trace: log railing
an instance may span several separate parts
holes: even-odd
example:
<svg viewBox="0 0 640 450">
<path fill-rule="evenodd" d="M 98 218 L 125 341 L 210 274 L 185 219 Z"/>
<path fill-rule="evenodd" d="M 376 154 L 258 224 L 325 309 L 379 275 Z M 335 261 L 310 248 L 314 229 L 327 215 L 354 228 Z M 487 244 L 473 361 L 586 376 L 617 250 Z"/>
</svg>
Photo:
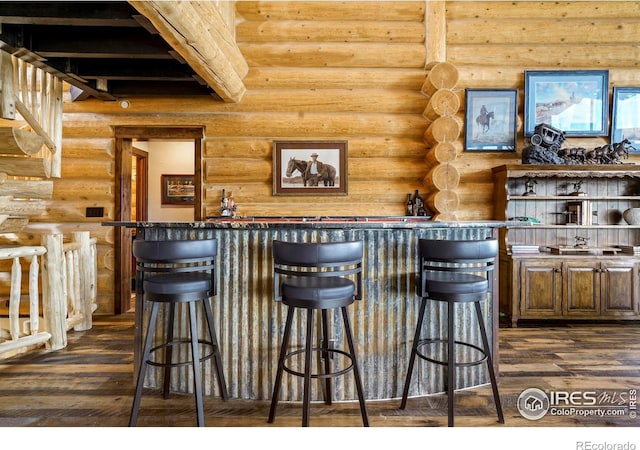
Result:
<svg viewBox="0 0 640 450">
<path fill-rule="evenodd" d="M 8 317 L 0 319 L 0 355 L 45 344 L 48 350 L 57 350 L 67 346 L 67 331 L 71 329 L 78 331 L 90 329 L 92 325 L 92 314 L 96 308 L 97 267 L 96 238 L 90 238 L 89 232 L 74 232 L 71 237 L 71 242 L 64 243 L 62 234 L 54 234 L 42 236 L 42 246 L 26 246 L 0 247 L 0 260 L 13 260 L 11 271 L 11 282 Z M 28 292 L 29 303 L 28 314 L 21 318 L 20 307 L 22 292 L 22 271 L 21 258 L 29 260 L 29 275 Z M 38 285 L 42 285 L 42 295 L 39 294 Z"/>
<path fill-rule="evenodd" d="M 28 132 L 41 139 L 39 147 L 37 139 L 32 139 L 38 147 L 36 152 L 28 154 L 33 161 L 29 161 L 30 166 L 21 169 L 31 171 L 38 169 L 36 174 L 26 176 L 50 177 L 57 178 L 61 175 L 63 81 L 55 76 L 17 57 L 1 51 L 0 56 L 0 117 L 4 119 L 15 120 L 20 117 L 24 120 L 23 131 Z"/>
</svg>

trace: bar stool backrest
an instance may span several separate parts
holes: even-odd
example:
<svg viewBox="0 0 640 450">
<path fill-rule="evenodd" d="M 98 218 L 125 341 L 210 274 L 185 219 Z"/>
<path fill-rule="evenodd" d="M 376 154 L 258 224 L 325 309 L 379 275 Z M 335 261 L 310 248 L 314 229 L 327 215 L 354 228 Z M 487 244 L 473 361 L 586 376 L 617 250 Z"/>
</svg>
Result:
<svg viewBox="0 0 640 450">
<path fill-rule="evenodd" d="M 167 273 L 210 272 L 211 284 L 210 295 L 215 296 L 217 291 L 215 271 L 215 260 L 217 253 L 217 239 L 204 239 L 202 240 L 176 240 L 156 241 L 134 240 L 132 250 L 133 254 L 136 259 L 137 277 L 142 278 L 144 273 L 160 274 Z M 141 279 L 136 281 L 137 285 L 141 287 Z"/>
<path fill-rule="evenodd" d="M 278 301 L 282 300 L 280 289 L 282 277 L 344 277 L 355 275 L 356 279 L 356 290 L 355 299 L 360 300 L 362 296 L 362 273 L 363 241 L 352 241 L 317 243 L 297 243 L 274 240 L 272 245 L 274 264 L 274 299 Z"/>
<path fill-rule="evenodd" d="M 489 290 L 492 290 L 493 277 L 498 251 L 498 243 L 497 239 L 475 240 L 441 240 L 419 239 L 419 270 L 417 275 L 416 290 L 417 295 L 423 297 L 427 296 L 425 271 L 442 272 L 456 272 L 472 274 L 480 274 L 485 273 L 489 283 Z"/>
</svg>

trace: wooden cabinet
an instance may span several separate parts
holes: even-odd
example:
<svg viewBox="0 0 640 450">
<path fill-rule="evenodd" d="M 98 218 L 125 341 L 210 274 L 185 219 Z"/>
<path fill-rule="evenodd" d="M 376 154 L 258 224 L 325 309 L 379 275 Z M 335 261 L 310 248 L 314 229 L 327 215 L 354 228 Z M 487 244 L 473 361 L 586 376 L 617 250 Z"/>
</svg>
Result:
<svg viewBox="0 0 640 450">
<path fill-rule="evenodd" d="M 561 262 L 557 261 L 531 260 L 525 260 L 520 263 L 520 274 L 522 281 L 519 296 L 522 302 L 518 301 L 520 308 L 520 316 L 524 318 L 538 318 L 547 317 L 551 318 L 560 316 L 562 311 L 562 275 Z"/>
<path fill-rule="evenodd" d="M 630 207 L 640 206 L 640 170 L 632 166 L 551 166 L 519 165 L 494 167 L 496 218 L 507 221 L 507 226 L 500 232 L 500 313 L 510 320 L 514 327 L 520 319 L 616 320 L 627 319 L 640 320 L 639 278 L 640 256 L 629 251 L 629 247 L 640 245 L 640 226 L 625 224 L 621 212 Z M 572 219 L 569 206 L 578 202 L 584 204 L 592 217 L 583 216 L 579 222 Z"/>
</svg>

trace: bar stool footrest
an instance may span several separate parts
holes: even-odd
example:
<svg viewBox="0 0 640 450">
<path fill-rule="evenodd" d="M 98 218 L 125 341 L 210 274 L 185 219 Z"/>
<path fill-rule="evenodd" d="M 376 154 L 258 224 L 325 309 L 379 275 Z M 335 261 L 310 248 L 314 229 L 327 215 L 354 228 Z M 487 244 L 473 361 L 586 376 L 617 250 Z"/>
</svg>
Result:
<svg viewBox="0 0 640 450">
<path fill-rule="evenodd" d="M 439 338 L 429 338 L 427 339 L 423 339 L 419 341 L 416 347 L 416 356 L 422 359 L 438 365 L 447 366 L 449 365 L 448 361 L 437 360 L 428 356 L 421 352 L 421 348 L 431 345 L 440 344 L 447 344 L 447 340 Z M 469 367 L 481 364 L 487 361 L 487 355 L 483 348 L 471 343 L 457 340 L 453 342 L 457 345 L 473 349 L 479 352 L 482 356 L 481 358 L 473 361 L 456 362 L 456 366 L 461 367 Z"/>
<path fill-rule="evenodd" d="M 309 376 L 313 379 L 319 379 L 334 378 L 345 374 L 349 372 L 353 369 L 353 356 L 346 352 L 338 349 L 311 348 L 311 352 L 334 353 L 340 354 L 347 358 L 351 362 L 348 366 L 339 371 L 327 373 L 313 373 Z M 305 377 L 304 373 L 292 369 L 286 365 L 286 360 L 291 358 L 296 355 L 305 353 L 305 349 L 301 349 L 286 354 L 284 358 L 285 363 L 283 365 L 283 369 L 289 374 L 300 377 Z"/>
<path fill-rule="evenodd" d="M 168 343 L 164 343 L 151 348 L 150 353 L 150 357 L 154 352 L 164 348 L 171 347 L 178 345 L 191 345 L 191 340 L 187 339 L 179 339 Z M 151 360 L 147 360 L 148 365 L 156 367 L 180 367 L 193 364 L 192 360 L 190 360 L 170 363 L 159 362 Z M 198 344 L 206 346 L 211 348 L 211 352 L 208 354 L 201 357 L 198 361 L 203 362 L 215 356 L 216 350 L 216 346 L 211 341 L 203 340 L 198 340 Z"/>
</svg>

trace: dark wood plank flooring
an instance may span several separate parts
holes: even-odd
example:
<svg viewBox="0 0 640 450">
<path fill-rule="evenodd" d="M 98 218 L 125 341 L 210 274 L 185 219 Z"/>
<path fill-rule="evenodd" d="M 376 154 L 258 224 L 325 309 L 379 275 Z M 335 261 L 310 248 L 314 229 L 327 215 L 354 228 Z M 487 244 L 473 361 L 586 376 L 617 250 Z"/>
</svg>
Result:
<svg viewBox="0 0 640 450">
<path fill-rule="evenodd" d="M 640 427 L 640 419 L 624 417 L 545 417 L 535 422 L 522 417 L 516 407 L 517 398 L 524 389 L 535 387 L 545 390 L 583 391 L 584 390 L 640 389 L 640 324 L 567 324 L 500 329 L 500 386 L 506 421 L 505 425 L 497 424 L 489 385 L 459 392 L 456 396 L 456 427 L 602 427 L 607 426 Z M 0 361 L 0 427 L 122 427 L 127 425 L 133 390 L 132 362 L 133 314 L 120 316 L 96 316 L 92 331 L 70 333 L 68 348 L 57 352 L 36 351 Z M 267 425 L 268 402 L 233 400 L 224 402 L 216 398 L 205 398 L 206 425 L 212 427 L 299 427 L 301 410 L 299 403 L 281 403 L 275 424 Z M 398 409 L 399 401 L 370 401 L 368 407 L 371 427 L 446 427 L 446 398 L 442 395 L 410 399 L 405 410 Z M 194 426 L 193 396 L 175 395 L 165 401 L 157 393 L 147 392 L 138 424 L 145 427 Z M 357 403 L 312 404 L 311 425 L 315 427 L 358 427 L 362 425 Z"/>
</svg>

